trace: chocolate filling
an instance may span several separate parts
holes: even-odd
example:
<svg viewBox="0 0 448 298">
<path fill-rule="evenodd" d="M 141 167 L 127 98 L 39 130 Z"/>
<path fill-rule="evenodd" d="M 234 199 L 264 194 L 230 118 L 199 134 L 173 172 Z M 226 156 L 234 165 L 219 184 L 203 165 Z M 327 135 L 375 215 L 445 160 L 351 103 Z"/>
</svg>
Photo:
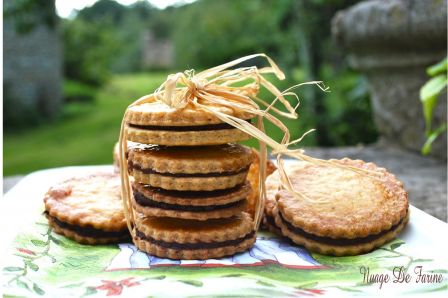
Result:
<svg viewBox="0 0 448 298">
<path fill-rule="evenodd" d="M 49 218 L 57 225 L 61 228 L 63 228 L 74 232 L 81 236 L 87 237 L 110 238 L 124 238 L 130 235 L 127 229 L 119 231 L 106 231 L 94 228 L 90 226 L 83 227 L 75 225 L 70 224 L 66 222 L 61 221 L 55 217 L 50 215 L 47 211 L 43 213 Z"/>
<path fill-rule="evenodd" d="M 237 171 L 212 172 L 208 173 L 175 173 L 163 172 L 165 173 L 158 172 L 152 169 L 149 169 L 143 168 L 139 165 L 133 164 L 131 160 L 128 163 L 128 167 L 131 171 L 131 169 L 137 170 L 145 174 L 155 174 L 168 177 L 178 177 L 176 178 L 185 177 L 199 178 L 206 177 L 214 177 L 231 176 L 239 174 L 248 171 L 250 165 L 243 168 Z"/>
<path fill-rule="evenodd" d="M 379 238 L 389 232 L 397 228 L 403 221 L 406 216 L 400 220 L 397 224 L 393 225 L 390 229 L 383 231 L 377 234 L 371 235 L 365 237 L 350 239 L 346 238 L 342 238 L 336 239 L 329 237 L 324 237 L 311 234 L 293 225 L 285 219 L 279 210 L 279 215 L 282 222 L 290 231 L 298 235 L 305 237 L 305 238 L 329 245 L 342 246 L 361 244 L 371 242 Z"/>
<path fill-rule="evenodd" d="M 265 212 L 265 217 L 268 224 L 276 228 L 280 229 L 275 222 L 275 218 L 273 216 L 267 215 Z"/>
<path fill-rule="evenodd" d="M 144 233 L 136 229 L 136 237 L 142 239 L 140 240 L 145 240 L 155 245 L 168 249 L 185 250 L 208 249 L 213 249 L 228 246 L 233 246 L 237 245 L 242 242 L 253 237 L 255 233 L 255 230 L 249 233 L 242 237 L 235 239 L 231 240 L 227 240 L 219 242 L 206 242 L 186 243 L 168 242 L 161 240 L 157 240 L 151 237 L 146 236 Z"/>
<path fill-rule="evenodd" d="M 142 206 L 147 207 L 152 207 L 167 210 L 189 211 L 194 212 L 204 212 L 224 209 L 234 207 L 244 203 L 244 200 L 241 200 L 221 205 L 196 206 L 192 205 L 187 205 L 171 204 L 152 200 L 141 193 L 134 190 L 134 198 L 137 203 Z"/>
<path fill-rule="evenodd" d="M 129 127 L 148 130 L 165 131 L 177 131 L 181 132 L 186 131 L 204 131 L 217 130 L 232 129 L 236 129 L 236 128 L 226 123 L 211 124 L 207 125 L 184 126 L 167 126 L 145 125 L 140 125 L 132 124 L 128 123 Z M 250 120 L 245 120 L 250 123 L 252 121 Z"/>
<path fill-rule="evenodd" d="M 240 184 L 231 188 L 223 189 L 208 191 L 188 191 L 168 190 L 164 189 L 147 185 L 142 186 L 150 191 L 158 194 L 180 198 L 195 198 L 195 199 L 215 197 L 227 195 L 237 191 L 245 184 Z"/>
</svg>

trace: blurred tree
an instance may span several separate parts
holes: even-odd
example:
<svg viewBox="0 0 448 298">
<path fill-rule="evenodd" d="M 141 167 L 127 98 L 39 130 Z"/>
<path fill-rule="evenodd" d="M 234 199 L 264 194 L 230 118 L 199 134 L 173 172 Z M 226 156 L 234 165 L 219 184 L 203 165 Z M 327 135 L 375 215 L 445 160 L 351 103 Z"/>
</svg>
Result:
<svg viewBox="0 0 448 298">
<path fill-rule="evenodd" d="M 176 24 L 175 15 L 176 17 L 176 11 L 180 8 L 172 7 L 168 7 L 163 10 L 155 10 L 148 20 L 148 26 L 154 34 L 156 38 L 166 39 L 167 38 L 171 38 L 172 34 L 173 28 Z"/>
<path fill-rule="evenodd" d="M 295 57 L 296 43 L 290 42 L 291 30 L 284 21 L 290 14 L 293 1 L 289 0 L 263 0 L 241 1 L 237 0 L 219 1 L 212 1 L 200 0 L 178 9 L 174 31 L 174 38 L 176 53 L 176 61 L 179 68 L 203 68 L 223 63 L 241 56 L 251 54 L 255 52 L 264 52 L 283 63 L 288 62 L 287 57 Z"/>
<path fill-rule="evenodd" d="M 300 51 L 299 52 L 300 65 L 305 69 L 305 80 L 325 80 L 323 71 L 324 65 L 340 53 L 332 47 L 331 40 L 331 19 L 337 11 L 350 6 L 360 0 L 298 0 L 294 2 L 294 10 L 296 14 L 294 29 L 295 29 Z M 311 101 L 316 118 L 316 128 L 318 132 L 316 135 L 318 145 L 328 146 L 334 143 L 331 139 L 328 127 L 328 113 L 324 99 L 324 94 L 316 88 L 307 89 L 307 96 Z"/>
<path fill-rule="evenodd" d="M 42 0 L 17 0 L 5 2 L 3 13 L 5 19 L 11 19 L 14 23 L 16 27 L 16 31 L 23 34 L 28 33 L 34 29 L 38 25 L 45 24 L 52 29 L 57 25 L 57 17 L 55 13 L 55 5 L 54 1 Z"/>
<path fill-rule="evenodd" d="M 116 34 L 109 29 L 111 21 L 104 20 L 100 23 L 94 24 L 85 21 L 81 19 L 76 19 L 72 21 L 66 21 L 70 24 L 64 23 L 64 52 L 65 56 L 64 63 L 65 73 L 68 78 L 82 81 L 93 84 L 99 84 L 105 81 L 108 77 L 112 69 L 111 59 L 116 56 L 121 47 L 121 43 Z"/>
<path fill-rule="evenodd" d="M 200 0 L 192 4 L 178 9 L 173 34 L 175 45 L 177 64 L 180 69 L 195 68 L 205 68 L 231 60 L 241 56 L 258 52 L 265 52 L 275 59 L 287 73 L 288 78 L 293 77 L 293 70 L 298 66 L 302 69 L 301 76 L 293 79 L 303 81 L 322 80 L 332 87 L 332 93 L 325 94 L 316 88 L 304 88 L 299 91 L 304 94 L 304 103 L 300 111 L 302 116 L 301 127 L 314 127 L 318 131 L 310 137 L 316 137 L 315 144 L 323 146 L 350 144 L 375 141 L 377 135 L 372 119 L 368 92 L 359 76 L 348 70 L 341 51 L 334 47 L 331 38 L 331 20 L 336 11 L 352 5 L 360 0 L 284 0 L 220 1 Z M 360 119 L 354 126 L 353 119 Z"/>
<path fill-rule="evenodd" d="M 107 80 L 112 73 L 132 72 L 141 70 L 141 38 L 143 30 L 148 27 L 155 10 L 147 1 L 139 1 L 129 6 L 124 6 L 112 0 L 100 0 L 90 7 L 83 8 L 73 20 L 64 20 L 63 27 L 65 50 L 65 71 L 67 78 L 78 80 L 92 84 L 100 84 Z"/>
<path fill-rule="evenodd" d="M 86 21 L 96 23 L 104 21 L 102 20 L 110 21 L 115 24 L 120 23 L 123 17 L 127 10 L 125 6 L 123 6 L 117 2 L 109 0 L 100 0 L 91 6 L 84 9 L 79 12 L 77 17 Z"/>
</svg>

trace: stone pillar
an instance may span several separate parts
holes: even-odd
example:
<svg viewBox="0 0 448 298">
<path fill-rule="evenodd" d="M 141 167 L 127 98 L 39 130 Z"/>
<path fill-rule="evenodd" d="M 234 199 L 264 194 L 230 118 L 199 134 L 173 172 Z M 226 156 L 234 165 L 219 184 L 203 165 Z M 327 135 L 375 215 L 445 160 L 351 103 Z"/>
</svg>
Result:
<svg viewBox="0 0 448 298">
<path fill-rule="evenodd" d="M 447 55 L 447 0 L 393 0 L 389 1 L 371 0 L 365 1 L 337 13 L 333 20 L 332 27 L 332 34 L 337 43 L 347 51 L 350 65 L 365 75 L 369 83 L 376 124 L 382 137 L 388 142 L 393 143 L 410 150 L 420 150 L 426 139 L 423 112 L 419 97 L 419 89 L 429 79 L 425 72 L 427 67 L 440 61 Z M 447 119 L 446 93 L 439 97 L 439 103 L 435 111 L 433 124 L 435 128 Z M 447 157 L 447 140 L 445 132 L 433 145 L 433 155 L 443 159 Z"/>
</svg>

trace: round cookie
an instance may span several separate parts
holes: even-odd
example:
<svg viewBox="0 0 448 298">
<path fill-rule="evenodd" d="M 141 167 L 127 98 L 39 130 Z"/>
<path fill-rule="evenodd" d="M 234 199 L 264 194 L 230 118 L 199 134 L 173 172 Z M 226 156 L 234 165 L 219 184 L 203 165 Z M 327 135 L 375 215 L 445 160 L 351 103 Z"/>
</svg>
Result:
<svg viewBox="0 0 448 298">
<path fill-rule="evenodd" d="M 246 213 L 242 212 L 240 216 L 224 219 L 212 219 L 207 221 L 185 220 L 172 218 L 156 217 L 144 217 L 138 216 L 136 219 L 134 242 L 139 249 L 148 253 L 159 257 L 175 259 L 203 259 L 218 258 L 231 255 L 248 249 L 254 244 L 256 237 L 251 217 Z"/>
<path fill-rule="evenodd" d="M 109 173 L 97 173 L 95 174 L 75 177 L 60 183 L 50 188 L 46 194 L 44 199 L 45 207 L 45 213 L 54 231 L 78 242 L 87 244 L 114 243 L 130 239 L 130 235 L 127 226 L 123 208 L 120 190 L 120 180 L 118 175 Z"/>
<path fill-rule="evenodd" d="M 265 185 L 266 187 L 266 199 L 264 213 L 263 221 L 263 225 L 270 231 L 278 235 L 283 236 L 280 227 L 277 226 L 275 222 L 275 216 L 274 209 L 277 205 L 276 198 L 276 194 L 283 188 L 281 184 L 280 175 L 278 170 L 275 170 L 271 175 L 267 177 Z M 301 161 L 296 163 L 291 163 L 285 170 L 288 176 L 295 171 L 296 167 L 300 165 Z"/>
<path fill-rule="evenodd" d="M 117 142 L 114 144 L 113 151 L 113 163 L 114 173 L 120 173 L 120 147 L 119 142 Z M 128 140 L 127 145 L 128 150 L 132 149 L 131 148 L 139 146 L 140 144 L 129 141 Z"/>
<path fill-rule="evenodd" d="M 133 184 L 133 194 L 132 203 L 136 211 L 149 216 L 172 217 L 190 219 L 205 220 L 213 218 L 221 218 L 230 217 L 238 214 L 245 209 L 247 202 L 246 198 L 251 192 L 251 188 L 248 181 L 242 185 L 227 189 L 210 191 L 171 191 L 136 183 Z"/>
<path fill-rule="evenodd" d="M 254 219 L 255 213 L 256 205 L 259 199 L 260 194 L 259 192 L 260 178 L 259 180 L 260 168 L 260 154 L 256 149 L 252 148 L 253 161 L 250 167 L 248 172 L 247 179 L 250 183 L 252 190 L 250 194 L 247 199 L 248 200 L 248 204 L 246 212 L 248 212 Z M 266 162 L 266 177 L 269 177 L 276 169 L 275 164 L 271 160 L 267 159 Z"/>
<path fill-rule="evenodd" d="M 252 160 L 251 149 L 234 143 L 216 146 L 186 147 L 171 147 L 152 145 L 143 145 L 130 149 L 128 153 L 128 168 L 130 173 L 138 183 L 147 184 L 151 186 L 168 190 L 189 191 L 208 191 L 231 188 L 244 183 Z"/>
<path fill-rule="evenodd" d="M 119 173 L 120 171 L 120 162 L 119 164 L 120 158 L 119 144 L 120 143 L 116 142 L 113 148 L 112 155 L 113 153 L 113 163 L 114 173 Z"/>
<path fill-rule="evenodd" d="M 308 233 L 303 233 L 302 229 L 296 229 L 296 227 L 284 222 L 277 215 L 275 218 L 277 225 L 282 226 L 281 230 L 284 236 L 288 237 L 294 242 L 307 248 L 308 250 L 322 254 L 329 255 L 340 256 L 357 255 L 369 252 L 396 238 L 409 221 L 409 212 L 402 220 L 390 229 L 375 235 L 371 235 L 362 238 L 348 239 L 349 240 L 341 238 L 336 239 L 324 237 L 317 237 Z M 274 207 L 274 213 L 278 214 L 277 207 Z"/>
<path fill-rule="evenodd" d="M 247 134 L 222 121 L 211 113 L 207 111 L 195 108 L 191 103 L 181 109 L 172 108 L 161 102 L 155 102 L 153 95 L 149 95 L 146 99 L 151 101 L 143 104 L 130 107 L 126 112 L 125 119 L 127 126 L 127 139 L 131 141 L 140 143 L 173 146 L 217 145 L 245 140 L 251 138 Z M 254 115 L 241 111 L 236 111 L 228 107 L 208 105 L 211 109 L 249 121 Z"/>
<path fill-rule="evenodd" d="M 360 174 L 348 169 L 334 166 L 325 166 L 306 163 L 300 163 L 294 170 L 289 172 L 289 176 L 294 189 L 301 195 L 295 195 L 285 190 L 279 191 L 276 196 L 277 204 L 273 209 L 276 225 L 281 227 L 282 233 L 296 243 L 304 246 L 310 250 L 321 253 L 339 256 L 346 255 L 354 255 L 368 252 L 392 239 L 401 231 L 408 221 L 408 198 L 401 182 L 393 175 L 372 163 L 368 163 L 358 160 L 343 159 L 332 161 L 345 165 L 371 171 L 372 174 Z"/>
<path fill-rule="evenodd" d="M 280 228 L 276 225 L 275 220 L 274 212 L 273 211 L 277 204 L 275 197 L 277 193 L 281 188 L 280 180 L 280 176 L 278 170 L 274 171 L 266 180 L 265 184 L 266 188 L 266 198 L 264 212 L 263 221 L 263 225 L 270 231 L 277 235 L 283 236 Z"/>
</svg>

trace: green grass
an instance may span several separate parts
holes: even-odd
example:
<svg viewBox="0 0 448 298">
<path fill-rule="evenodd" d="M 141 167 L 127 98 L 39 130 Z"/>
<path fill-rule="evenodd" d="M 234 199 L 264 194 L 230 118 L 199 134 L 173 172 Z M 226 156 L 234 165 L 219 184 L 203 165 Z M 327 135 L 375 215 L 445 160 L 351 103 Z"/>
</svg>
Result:
<svg viewBox="0 0 448 298">
<path fill-rule="evenodd" d="M 112 163 L 112 149 L 114 144 L 118 139 L 121 120 L 126 107 L 134 100 L 155 90 L 166 77 L 166 73 L 147 73 L 143 74 L 122 75 L 116 76 L 107 84 L 95 93 L 95 100 L 86 102 L 70 102 L 65 104 L 62 115 L 59 120 L 18 133 L 4 133 L 4 165 L 3 172 L 4 176 L 19 174 L 24 174 L 41 169 L 74 165 L 87 165 L 108 164 Z M 283 119 L 291 131 L 292 138 L 296 138 L 311 127 L 302 127 L 298 126 L 310 122 L 302 120 L 287 120 Z M 270 136 L 279 141 L 283 135 L 281 131 L 266 123 L 266 130 Z M 288 87 L 289 82 L 276 82 L 281 90 Z M 269 99 L 273 96 L 262 91 L 260 96 Z M 257 142 L 253 140 L 245 144 L 257 146 Z M 76 84 L 70 83 L 68 89 L 76 88 Z M 312 140 L 312 135 L 308 140 Z"/>
<path fill-rule="evenodd" d="M 96 92 L 96 88 L 82 83 L 70 80 L 65 80 L 64 84 L 63 85 L 63 93 L 66 100 L 67 101 L 90 101 L 94 99 Z"/>
<path fill-rule="evenodd" d="M 75 165 L 107 164 L 112 162 L 112 149 L 114 144 L 118 139 L 121 120 L 127 105 L 141 96 L 152 92 L 166 78 L 166 74 L 159 73 L 155 74 L 139 74 L 116 76 L 108 84 L 98 91 L 95 101 L 91 103 L 71 103 L 65 105 L 62 117 L 58 121 L 40 126 L 20 133 L 4 133 L 4 165 L 3 172 L 5 176 L 17 174 L 25 174 L 39 169 Z"/>
</svg>

